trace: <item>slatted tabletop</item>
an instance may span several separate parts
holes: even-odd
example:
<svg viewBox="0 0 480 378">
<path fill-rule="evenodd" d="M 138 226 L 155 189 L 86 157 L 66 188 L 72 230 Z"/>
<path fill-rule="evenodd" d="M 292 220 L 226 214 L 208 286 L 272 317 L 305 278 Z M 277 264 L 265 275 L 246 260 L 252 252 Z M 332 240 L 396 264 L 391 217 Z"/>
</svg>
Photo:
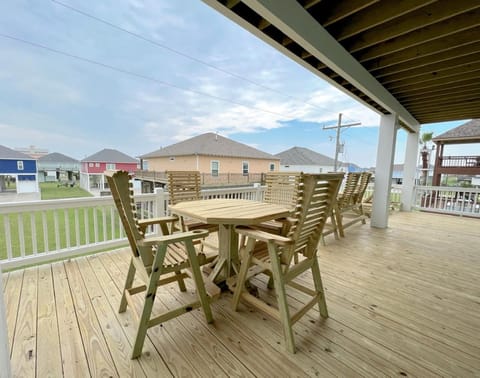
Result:
<svg viewBox="0 0 480 378">
<path fill-rule="evenodd" d="M 258 224 L 265 221 L 284 217 L 290 215 L 290 210 L 280 205 L 273 204 L 250 200 L 236 199 L 212 199 L 210 200 L 203 200 L 183 202 L 170 206 L 171 212 L 181 216 L 193 218 L 209 224 L 221 224 L 244 225 Z"/>
</svg>

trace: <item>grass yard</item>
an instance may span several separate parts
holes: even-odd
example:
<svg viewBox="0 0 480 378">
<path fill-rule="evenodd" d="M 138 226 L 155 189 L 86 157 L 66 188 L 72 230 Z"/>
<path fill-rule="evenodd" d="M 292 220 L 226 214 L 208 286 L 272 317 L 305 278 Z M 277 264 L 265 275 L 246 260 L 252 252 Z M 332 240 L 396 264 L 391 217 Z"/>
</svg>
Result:
<svg viewBox="0 0 480 378">
<path fill-rule="evenodd" d="M 42 200 L 59 199 L 68 198 L 89 197 L 93 195 L 76 185 L 74 187 L 66 186 L 58 186 L 58 182 L 44 182 L 40 184 L 41 198 Z"/>
<path fill-rule="evenodd" d="M 66 209 L 15 213 L 0 215 L 0 260 L 7 258 L 9 248 L 13 257 L 18 257 L 22 255 L 29 255 L 39 252 L 65 249 L 76 245 L 79 246 L 95 242 L 101 242 L 120 237 L 121 228 L 117 214 L 112 202 L 112 206 L 104 206 L 74 209 Z M 56 183 L 40 183 L 41 195 L 42 200 L 87 197 L 93 197 L 90 193 L 78 187 L 60 186 Z M 25 235 L 23 241 L 20 235 Z M 54 230 L 58 230 L 57 237 Z"/>
</svg>

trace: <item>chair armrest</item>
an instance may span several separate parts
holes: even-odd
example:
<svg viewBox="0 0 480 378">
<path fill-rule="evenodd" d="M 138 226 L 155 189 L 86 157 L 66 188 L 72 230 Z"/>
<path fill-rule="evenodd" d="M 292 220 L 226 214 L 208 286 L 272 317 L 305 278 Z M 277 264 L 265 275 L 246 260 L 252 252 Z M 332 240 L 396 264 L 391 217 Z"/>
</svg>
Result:
<svg viewBox="0 0 480 378">
<path fill-rule="evenodd" d="M 138 222 L 141 227 L 145 227 L 156 224 L 160 224 L 165 223 L 178 221 L 178 218 L 173 216 L 164 216 L 166 217 L 162 217 L 143 219 L 139 220 Z"/>
<path fill-rule="evenodd" d="M 264 231 L 252 229 L 244 226 L 238 226 L 234 229 L 237 233 L 244 236 L 251 237 L 257 240 L 267 242 L 272 242 L 281 245 L 285 245 L 292 244 L 293 240 L 280 235 L 274 234 L 269 233 Z"/>
<path fill-rule="evenodd" d="M 193 240 L 201 238 L 205 238 L 208 234 L 208 230 L 202 230 L 198 229 L 193 231 L 184 232 L 161 236 L 154 236 L 145 238 L 139 242 L 139 246 L 152 246 L 160 244 L 167 244 L 185 241 L 188 240 Z"/>
</svg>

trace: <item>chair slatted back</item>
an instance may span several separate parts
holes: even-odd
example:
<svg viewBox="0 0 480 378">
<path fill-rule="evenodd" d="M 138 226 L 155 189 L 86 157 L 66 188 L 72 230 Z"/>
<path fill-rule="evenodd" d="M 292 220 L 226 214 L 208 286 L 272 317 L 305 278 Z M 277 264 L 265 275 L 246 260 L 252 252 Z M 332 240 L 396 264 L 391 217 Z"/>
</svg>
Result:
<svg viewBox="0 0 480 378">
<path fill-rule="evenodd" d="M 287 236 L 295 241 L 293 246 L 284 250 L 288 253 L 282 253 L 282 262 L 289 265 L 294 254 L 301 253 L 307 258 L 311 258 L 315 256 L 317 247 L 326 221 L 330 214 L 344 175 L 343 173 L 328 173 L 324 174 L 304 174 L 301 182 L 299 186 L 299 193 L 295 212 L 293 216 L 293 221 Z"/>
<path fill-rule="evenodd" d="M 349 207 L 355 203 L 355 194 L 357 190 L 358 184 L 361 177 L 361 172 L 350 172 L 346 175 L 344 186 L 342 191 L 339 195 L 337 199 L 338 207 L 341 209 Z"/>
<path fill-rule="evenodd" d="M 109 186 L 119 215 L 130 245 L 132 253 L 136 257 L 140 256 L 145 267 L 147 268 L 151 266 L 153 262 L 153 251 L 151 247 L 143 247 L 138 245 L 138 241 L 144 238 L 144 233 L 139 225 L 133 191 L 132 178 L 127 171 L 118 171 L 114 172 L 107 172 L 106 175 Z"/>
<path fill-rule="evenodd" d="M 167 171 L 167 179 L 170 205 L 173 205 L 184 201 L 199 200 L 200 198 L 201 183 L 200 172 L 198 171 Z"/>
<path fill-rule="evenodd" d="M 298 195 L 301 176 L 301 172 L 271 172 L 266 174 L 266 186 L 267 186 L 264 198 L 264 201 L 268 203 L 281 205 L 289 208 L 294 209 L 296 205 Z"/>
<path fill-rule="evenodd" d="M 356 191 L 355 189 L 354 196 L 354 203 L 359 205 L 362 201 L 370 179 L 372 174 L 371 172 L 362 172 L 358 181 Z"/>
</svg>

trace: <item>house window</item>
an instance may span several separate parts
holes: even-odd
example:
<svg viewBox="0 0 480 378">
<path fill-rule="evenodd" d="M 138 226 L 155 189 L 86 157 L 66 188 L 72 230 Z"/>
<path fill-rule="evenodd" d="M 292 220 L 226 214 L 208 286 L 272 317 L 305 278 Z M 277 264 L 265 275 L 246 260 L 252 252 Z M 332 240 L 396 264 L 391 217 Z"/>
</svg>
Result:
<svg viewBox="0 0 480 378">
<path fill-rule="evenodd" d="M 24 162 L 22 161 L 17 161 L 17 170 L 24 170 Z"/>
<path fill-rule="evenodd" d="M 270 163 L 269 168 L 269 169 L 271 172 L 275 171 L 275 164 L 274 163 Z"/>
<path fill-rule="evenodd" d="M 92 163 L 88 163 L 89 168 L 90 167 L 93 167 L 95 165 Z"/>
<path fill-rule="evenodd" d="M 249 171 L 249 163 L 246 161 L 245 160 L 242 164 L 242 171 L 243 175 L 248 175 Z"/>
<path fill-rule="evenodd" d="M 175 159 L 175 157 L 170 157 L 169 159 L 170 161 L 174 161 Z"/>
<path fill-rule="evenodd" d="M 211 175 L 215 177 L 217 177 L 219 174 L 219 161 L 211 161 Z"/>
<path fill-rule="evenodd" d="M 116 164 L 114 163 L 107 163 L 106 166 L 106 170 L 116 170 Z"/>
<path fill-rule="evenodd" d="M 95 163 L 95 167 L 98 168 L 100 167 L 100 163 Z"/>
</svg>

